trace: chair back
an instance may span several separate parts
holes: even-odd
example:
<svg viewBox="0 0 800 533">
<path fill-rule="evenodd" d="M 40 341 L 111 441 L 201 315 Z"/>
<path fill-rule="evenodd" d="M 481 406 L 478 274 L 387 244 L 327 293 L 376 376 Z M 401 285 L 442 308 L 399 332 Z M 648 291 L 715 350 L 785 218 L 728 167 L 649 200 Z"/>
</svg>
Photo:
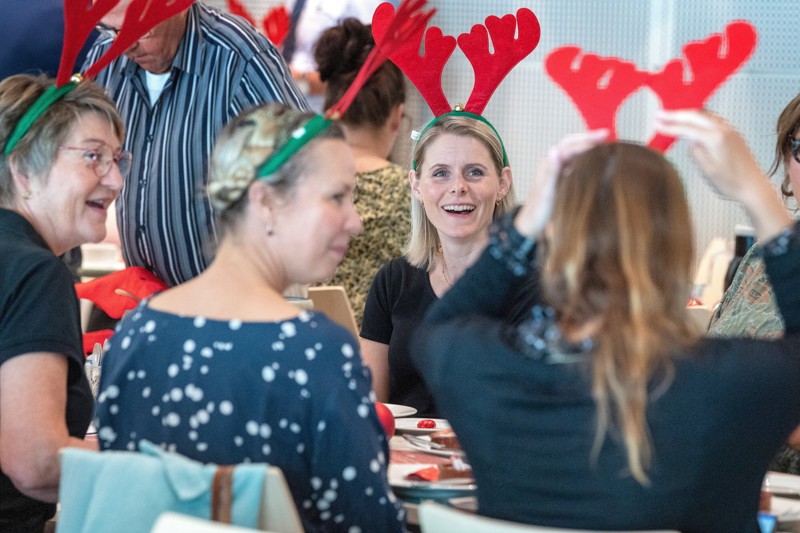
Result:
<svg viewBox="0 0 800 533">
<path fill-rule="evenodd" d="M 308 297 L 313 303 L 313 308 L 318 311 L 322 312 L 332 320 L 351 332 L 357 340 L 359 336 L 359 331 L 349 299 L 343 286 L 319 286 L 317 287 L 309 287 L 308 292 Z"/>
<path fill-rule="evenodd" d="M 173 452 L 168 452 L 143 439 L 139 444 L 139 451 L 110 451 L 98 452 L 77 448 L 61 449 L 61 475 L 59 491 L 60 509 L 56 525 L 56 533 L 92 533 L 96 531 L 113 531 L 117 533 L 139 533 L 150 530 L 163 513 L 172 512 L 275 533 L 303 533 L 303 528 L 295 504 L 281 470 L 271 465 L 251 463 L 227 466 L 204 464 Z"/>
<path fill-rule="evenodd" d="M 600 533 L 595 531 L 556 528 L 517 523 L 485 517 L 472 513 L 460 510 L 431 501 L 426 501 L 419 505 L 419 518 L 422 533 L 451 533 L 455 531 L 462 533 Z M 660 530 L 658 531 L 629 531 L 624 533 L 680 533 L 675 530 Z M 603 533 L 623 533 L 606 531 Z"/>
<path fill-rule="evenodd" d="M 243 533 L 263 531 L 237 526 L 230 525 L 172 512 L 165 512 L 159 516 L 150 533 Z"/>
<path fill-rule="evenodd" d="M 281 469 L 274 466 L 268 466 L 264 482 L 264 487 L 259 516 L 259 529 L 266 531 L 273 531 L 277 533 L 303 533 L 304 530 L 292 496 Z"/>
</svg>

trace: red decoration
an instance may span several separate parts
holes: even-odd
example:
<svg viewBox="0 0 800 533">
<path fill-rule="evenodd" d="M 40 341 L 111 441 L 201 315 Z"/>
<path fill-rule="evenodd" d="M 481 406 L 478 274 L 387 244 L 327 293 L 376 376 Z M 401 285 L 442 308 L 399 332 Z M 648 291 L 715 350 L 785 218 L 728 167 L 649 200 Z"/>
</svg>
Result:
<svg viewBox="0 0 800 533">
<path fill-rule="evenodd" d="M 379 5 L 373 17 L 373 34 L 376 44 L 371 51 L 348 89 L 338 102 L 329 108 L 326 113 L 326 118 L 336 118 L 342 116 L 352 103 L 358 92 L 370 77 L 380 66 L 383 62 L 398 50 L 402 50 L 413 37 L 423 31 L 435 10 L 423 11 L 427 4 L 427 0 L 402 0 L 395 15 L 392 4 L 385 2 Z M 376 18 L 380 18 L 381 30 L 379 37 L 374 31 Z"/>
<path fill-rule="evenodd" d="M 283 43 L 289 30 L 290 16 L 284 5 L 279 5 L 270 9 L 262 20 L 261 24 L 264 34 L 274 45 L 279 46 Z M 253 16 L 239 0 L 227 0 L 228 10 L 231 14 L 237 15 L 243 17 L 253 26 L 258 26 Z"/>
<path fill-rule="evenodd" d="M 167 289 L 167 285 L 148 270 L 140 267 L 129 267 L 117 272 L 100 277 L 88 282 L 79 283 L 75 285 L 76 292 L 79 298 L 90 300 L 112 318 L 121 318 L 125 311 L 135 308 L 141 300 L 157 292 Z"/>
<path fill-rule="evenodd" d="M 382 402 L 375 402 L 375 408 L 380 422 L 388 438 L 391 438 L 395 432 L 395 421 L 392 413 Z"/>
<path fill-rule="evenodd" d="M 406 41 L 393 50 L 383 50 L 384 54 L 400 68 L 417 88 L 436 117 L 453 110 L 442 91 L 441 78 L 445 66 L 457 43 L 469 60 L 475 73 L 475 84 L 464 110 L 476 114 L 481 114 L 494 91 L 511 69 L 534 50 L 540 40 L 540 26 L 537 18 L 529 9 L 523 8 L 517 11 L 516 17 L 510 14 L 500 18 L 493 16 L 487 18 L 484 25 L 475 24 L 469 33 L 462 34 L 457 39 L 444 35 L 439 27 L 417 28 Z M 373 34 L 378 43 L 384 35 L 388 18 L 392 16 L 393 10 L 391 4 L 381 4 L 373 16 Z M 495 52 L 491 54 L 489 46 L 490 35 Z M 419 54 L 424 36 L 424 52 Z"/>
<path fill-rule="evenodd" d="M 262 27 L 266 36 L 271 42 L 277 46 L 282 45 L 288 33 L 290 22 L 290 15 L 284 5 L 279 5 L 270 9 L 262 21 Z"/>
<path fill-rule="evenodd" d="M 668 110 L 701 108 L 712 94 L 749 59 L 756 47 L 758 33 L 748 21 L 734 21 L 727 25 L 723 34 L 713 34 L 704 40 L 691 42 L 683 47 L 683 58 L 670 60 L 659 73 L 639 70 L 633 63 L 616 58 L 607 58 L 584 52 L 578 47 L 567 46 L 554 49 L 545 59 L 545 71 L 569 96 L 583 117 L 588 129 L 608 128 L 612 139 L 616 138 L 616 115 L 623 102 L 641 88 L 648 87 L 659 97 L 663 109 Z M 656 134 L 647 144 L 652 148 L 665 152 L 676 139 Z"/>
<path fill-rule="evenodd" d="M 104 342 L 113 335 L 114 331 L 109 329 L 104 329 L 91 332 L 83 333 L 82 340 L 84 355 L 87 356 L 93 353 L 95 344 L 99 344 L 104 347 Z"/>
</svg>

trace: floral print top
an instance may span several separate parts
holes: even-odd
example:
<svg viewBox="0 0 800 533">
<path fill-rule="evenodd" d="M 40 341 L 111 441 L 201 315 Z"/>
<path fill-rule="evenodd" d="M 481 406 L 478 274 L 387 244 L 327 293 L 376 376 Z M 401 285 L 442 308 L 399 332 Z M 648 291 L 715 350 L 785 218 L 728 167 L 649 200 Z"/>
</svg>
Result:
<svg viewBox="0 0 800 533">
<path fill-rule="evenodd" d="M 764 261 L 756 251 L 756 244 L 744 256 L 722 301 L 715 311 L 710 321 L 708 335 L 712 337 L 720 337 L 743 336 L 753 338 L 781 338 L 784 332 L 784 324 L 774 299 L 772 288 L 767 275 Z"/>
<path fill-rule="evenodd" d="M 105 355 L 95 422 L 102 450 L 134 450 L 141 438 L 199 461 L 220 464 L 263 462 L 282 468 L 306 531 L 341 531 L 351 533 L 375 531 L 405 531 L 404 510 L 391 491 L 387 479 L 388 443 L 374 409 L 369 373 L 360 361 L 356 339 L 321 313 L 303 312 L 293 319 L 276 322 L 219 321 L 196 316 L 182 316 L 151 309 L 146 300 L 119 323 Z"/>
<path fill-rule="evenodd" d="M 404 255 L 406 241 L 410 234 L 410 188 L 407 171 L 398 165 L 393 164 L 375 171 L 358 173 L 356 179 L 355 204 L 362 219 L 363 227 L 362 233 L 352 239 L 344 260 L 337 270 L 333 278 L 325 284 L 343 285 L 351 302 L 357 323 L 360 329 L 367 294 L 374 277 L 383 264 L 394 258 Z"/>
</svg>

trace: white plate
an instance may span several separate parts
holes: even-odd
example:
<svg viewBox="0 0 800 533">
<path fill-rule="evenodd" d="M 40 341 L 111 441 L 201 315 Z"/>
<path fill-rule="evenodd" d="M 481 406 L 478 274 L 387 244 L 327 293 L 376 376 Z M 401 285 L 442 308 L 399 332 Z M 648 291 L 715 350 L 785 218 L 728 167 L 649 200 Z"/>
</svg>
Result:
<svg viewBox="0 0 800 533">
<path fill-rule="evenodd" d="M 424 441 L 430 441 L 430 436 L 414 436 L 424 442 L 419 442 L 415 440 L 403 439 L 410 449 L 415 450 L 434 455 L 445 457 L 451 457 L 458 456 L 463 458 L 464 454 L 463 450 L 444 448 L 446 449 L 439 449 L 426 445 Z"/>
<path fill-rule="evenodd" d="M 773 493 L 788 493 L 794 495 L 800 496 L 800 476 L 784 473 L 769 471 L 765 477 L 762 486 L 762 490 Z"/>
<path fill-rule="evenodd" d="M 468 496 L 474 494 L 476 490 L 476 486 L 473 481 L 458 478 L 453 480 L 446 480 L 438 482 L 413 481 L 405 478 L 408 474 L 433 465 L 429 464 L 393 464 L 388 465 L 387 475 L 389 482 L 397 496 L 411 502 L 421 501 L 427 499 L 446 500 L 450 498 Z"/>
<path fill-rule="evenodd" d="M 384 405 L 389 409 L 395 418 L 406 417 L 410 416 L 416 413 L 418 411 L 414 408 L 409 406 L 394 404 L 385 403 Z"/>
<path fill-rule="evenodd" d="M 441 419 L 415 418 L 402 418 L 400 419 L 396 419 L 395 423 L 397 432 L 421 435 L 429 434 L 434 432 L 451 428 L 447 420 Z M 433 420 L 436 424 L 436 428 L 420 428 L 416 425 L 422 420 Z"/>
</svg>

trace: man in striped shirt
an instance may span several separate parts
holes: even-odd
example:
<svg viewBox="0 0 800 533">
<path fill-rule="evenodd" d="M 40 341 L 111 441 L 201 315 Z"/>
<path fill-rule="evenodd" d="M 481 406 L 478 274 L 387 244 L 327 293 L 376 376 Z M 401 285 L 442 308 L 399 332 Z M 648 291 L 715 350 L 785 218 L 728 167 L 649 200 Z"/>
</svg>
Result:
<svg viewBox="0 0 800 533">
<path fill-rule="evenodd" d="M 117 203 L 117 218 L 125 264 L 146 267 L 171 286 L 189 280 L 205 269 L 213 257 L 217 240 L 212 208 L 205 192 L 208 163 L 216 137 L 226 123 L 249 107 L 266 102 L 282 102 L 307 110 L 307 105 L 277 49 L 242 18 L 214 11 L 200 3 L 194 3 L 190 8 L 156 26 L 97 76 L 96 82 L 105 87 L 119 109 L 128 129 L 124 147 L 133 153 L 133 165 Z M 131 0 L 122 0 L 100 23 L 101 36 L 88 54 L 86 64 L 93 62 L 108 49 L 117 34 Z"/>
</svg>

